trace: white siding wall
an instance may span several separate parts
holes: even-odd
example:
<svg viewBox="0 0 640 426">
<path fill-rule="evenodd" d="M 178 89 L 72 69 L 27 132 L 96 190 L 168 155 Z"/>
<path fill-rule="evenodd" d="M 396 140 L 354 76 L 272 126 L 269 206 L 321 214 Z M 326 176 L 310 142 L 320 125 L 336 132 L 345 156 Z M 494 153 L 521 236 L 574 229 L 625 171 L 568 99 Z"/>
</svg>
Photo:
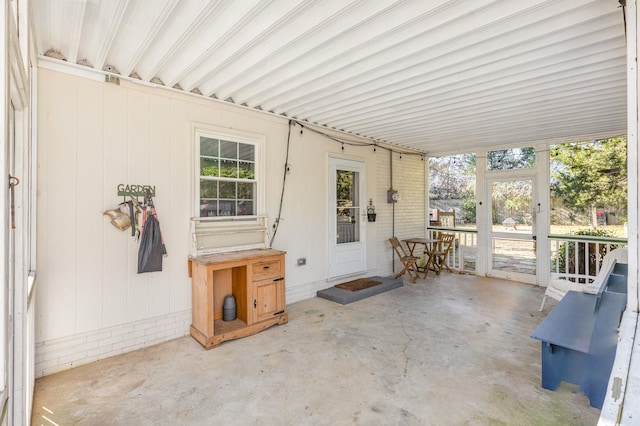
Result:
<svg viewBox="0 0 640 426">
<path fill-rule="evenodd" d="M 189 219 L 193 214 L 193 153 L 192 124 L 199 123 L 261 134 L 266 138 L 266 207 L 270 228 L 277 214 L 285 159 L 288 123 L 286 119 L 167 90 L 123 81 L 119 86 L 39 68 L 38 95 L 38 260 L 38 282 L 36 374 L 43 375 L 187 334 L 190 321 L 190 282 L 187 273 Z M 386 192 L 389 187 L 389 155 L 387 151 L 341 145 L 297 126 L 292 130 L 289 160 L 291 172 L 287 179 L 281 222 L 273 247 L 286 251 L 287 304 L 315 296 L 316 291 L 334 284 L 327 282 L 328 237 L 328 158 L 331 153 L 366 162 L 366 199 L 372 198 L 378 214 L 377 223 L 367 223 L 367 263 L 370 274 L 391 274 L 391 253 L 387 239 L 391 234 L 391 205 L 386 203 Z M 121 183 L 156 185 L 155 203 L 169 255 L 164 261 L 163 272 L 136 274 L 138 246 L 127 231 L 119 232 L 102 213 L 122 201 L 115 188 Z M 419 157 L 394 155 L 394 187 L 402 193 L 402 200 L 395 205 L 396 236 L 424 235 L 424 166 Z M 296 267 L 296 258 L 306 257 L 307 265 Z"/>
</svg>

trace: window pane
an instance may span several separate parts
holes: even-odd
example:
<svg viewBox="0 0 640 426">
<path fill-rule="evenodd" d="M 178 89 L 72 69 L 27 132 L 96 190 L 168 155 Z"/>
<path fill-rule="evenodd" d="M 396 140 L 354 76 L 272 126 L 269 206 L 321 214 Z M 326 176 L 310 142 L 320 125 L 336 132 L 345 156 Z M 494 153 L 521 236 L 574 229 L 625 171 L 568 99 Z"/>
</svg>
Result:
<svg viewBox="0 0 640 426">
<path fill-rule="evenodd" d="M 533 147 L 527 147 L 525 148 L 517 148 L 493 151 L 488 152 L 487 157 L 487 170 L 492 171 L 517 169 L 535 167 L 535 151 Z"/>
<path fill-rule="evenodd" d="M 429 163 L 429 210 L 430 226 L 456 227 L 476 229 L 476 158 L 475 154 L 461 154 L 450 156 L 430 158 Z"/>
<path fill-rule="evenodd" d="M 237 198 L 240 200 L 252 200 L 254 196 L 254 188 L 255 184 L 253 183 L 240 183 L 240 181 L 237 185 L 237 192 L 238 190 Z"/>
<path fill-rule="evenodd" d="M 250 200 L 242 200 L 237 203 L 237 215 L 254 215 L 255 213 L 253 207 L 253 202 Z"/>
<path fill-rule="evenodd" d="M 200 179 L 200 198 L 218 198 L 217 185 L 217 181 L 208 180 Z"/>
<path fill-rule="evenodd" d="M 238 176 L 238 161 L 234 160 L 221 160 L 220 171 L 220 177 L 237 178 Z"/>
<path fill-rule="evenodd" d="M 200 199 L 200 217 L 204 217 L 217 216 L 217 201 L 208 199 Z"/>
<path fill-rule="evenodd" d="M 213 137 L 199 136 L 200 152 L 200 169 L 198 170 L 200 178 L 200 216 L 242 215 L 256 215 L 256 202 L 257 196 L 256 168 L 257 146 L 250 143 L 241 143 L 230 140 L 223 140 Z"/>
<path fill-rule="evenodd" d="M 236 199 L 236 183 L 234 182 L 224 182 L 220 181 L 219 184 L 220 198 L 223 199 Z"/>
<path fill-rule="evenodd" d="M 255 164 L 253 163 L 244 162 L 240 161 L 239 164 L 239 178 L 244 179 L 255 179 Z"/>
<path fill-rule="evenodd" d="M 219 157 L 229 159 L 238 159 L 238 143 L 229 141 L 222 140 L 220 143 L 220 147 L 221 153 Z"/>
<path fill-rule="evenodd" d="M 219 157 L 218 145 L 218 141 L 219 140 L 205 137 L 200 137 L 200 155 L 202 156 Z"/>
<path fill-rule="evenodd" d="M 219 216 L 235 216 L 236 214 L 236 202 L 234 201 L 224 200 L 220 200 L 219 203 Z"/>
<path fill-rule="evenodd" d="M 253 145 L 240 143 L 239 146 L 239 158 L 240 160 L 251 161 L 251 162 L 255 161 L 255 148 Z"/>
<path fill-rule="evenodd" d="M 219 172 L 218 161 L 219 160 L 205 157 L 201 157 L 200 162 L 200 176 L 212 176 L 219 177 Z"/>
</svg>

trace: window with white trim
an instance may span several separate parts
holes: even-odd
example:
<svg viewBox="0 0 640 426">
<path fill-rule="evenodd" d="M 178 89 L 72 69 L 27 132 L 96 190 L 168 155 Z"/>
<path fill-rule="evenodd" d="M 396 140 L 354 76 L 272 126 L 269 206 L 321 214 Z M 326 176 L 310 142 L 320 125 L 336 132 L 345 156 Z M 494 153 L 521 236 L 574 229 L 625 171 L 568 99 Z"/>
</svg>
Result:
<svg viewBox="0 0 640 426">
<path fill-rule="evenodd" d="M 197 146 L 198 176 L 196 187 L 198 206 L 197 217 L 218 217 L 255 216 L 259 213 L 260 189 L 259 181 L 260 159 L 260 141 L 238 136 L 219 134 L 214 132 L 196 131 Z"/>
</svg>

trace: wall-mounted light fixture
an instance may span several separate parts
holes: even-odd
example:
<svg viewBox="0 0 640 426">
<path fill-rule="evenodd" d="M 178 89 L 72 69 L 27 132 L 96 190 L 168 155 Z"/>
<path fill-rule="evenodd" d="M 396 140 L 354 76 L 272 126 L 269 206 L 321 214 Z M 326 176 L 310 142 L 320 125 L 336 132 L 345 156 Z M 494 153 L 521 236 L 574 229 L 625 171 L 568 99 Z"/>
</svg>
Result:
<svg viewBox="0 0 640 426">
<path fill-rule="evenodd" d="M 369 205 L 367 208 L 367 216 L 368 222 L 375 222 L 376 218 L 375 208 L 372 203 L 372 199 L 369 200 Z"/>
</svg>

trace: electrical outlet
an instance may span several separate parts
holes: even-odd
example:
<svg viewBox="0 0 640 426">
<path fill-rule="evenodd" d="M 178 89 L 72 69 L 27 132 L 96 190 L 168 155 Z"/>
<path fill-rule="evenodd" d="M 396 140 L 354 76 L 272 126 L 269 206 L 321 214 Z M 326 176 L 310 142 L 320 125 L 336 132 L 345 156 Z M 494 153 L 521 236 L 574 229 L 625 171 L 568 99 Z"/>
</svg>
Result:
<svg viewBox="0 0 640 426">
<path fill-rule="evenodd" d="M 306 258 L 301 258 L 297 259 L 297 266 L 301 266 L 306 265 Z"/>
</svg>

